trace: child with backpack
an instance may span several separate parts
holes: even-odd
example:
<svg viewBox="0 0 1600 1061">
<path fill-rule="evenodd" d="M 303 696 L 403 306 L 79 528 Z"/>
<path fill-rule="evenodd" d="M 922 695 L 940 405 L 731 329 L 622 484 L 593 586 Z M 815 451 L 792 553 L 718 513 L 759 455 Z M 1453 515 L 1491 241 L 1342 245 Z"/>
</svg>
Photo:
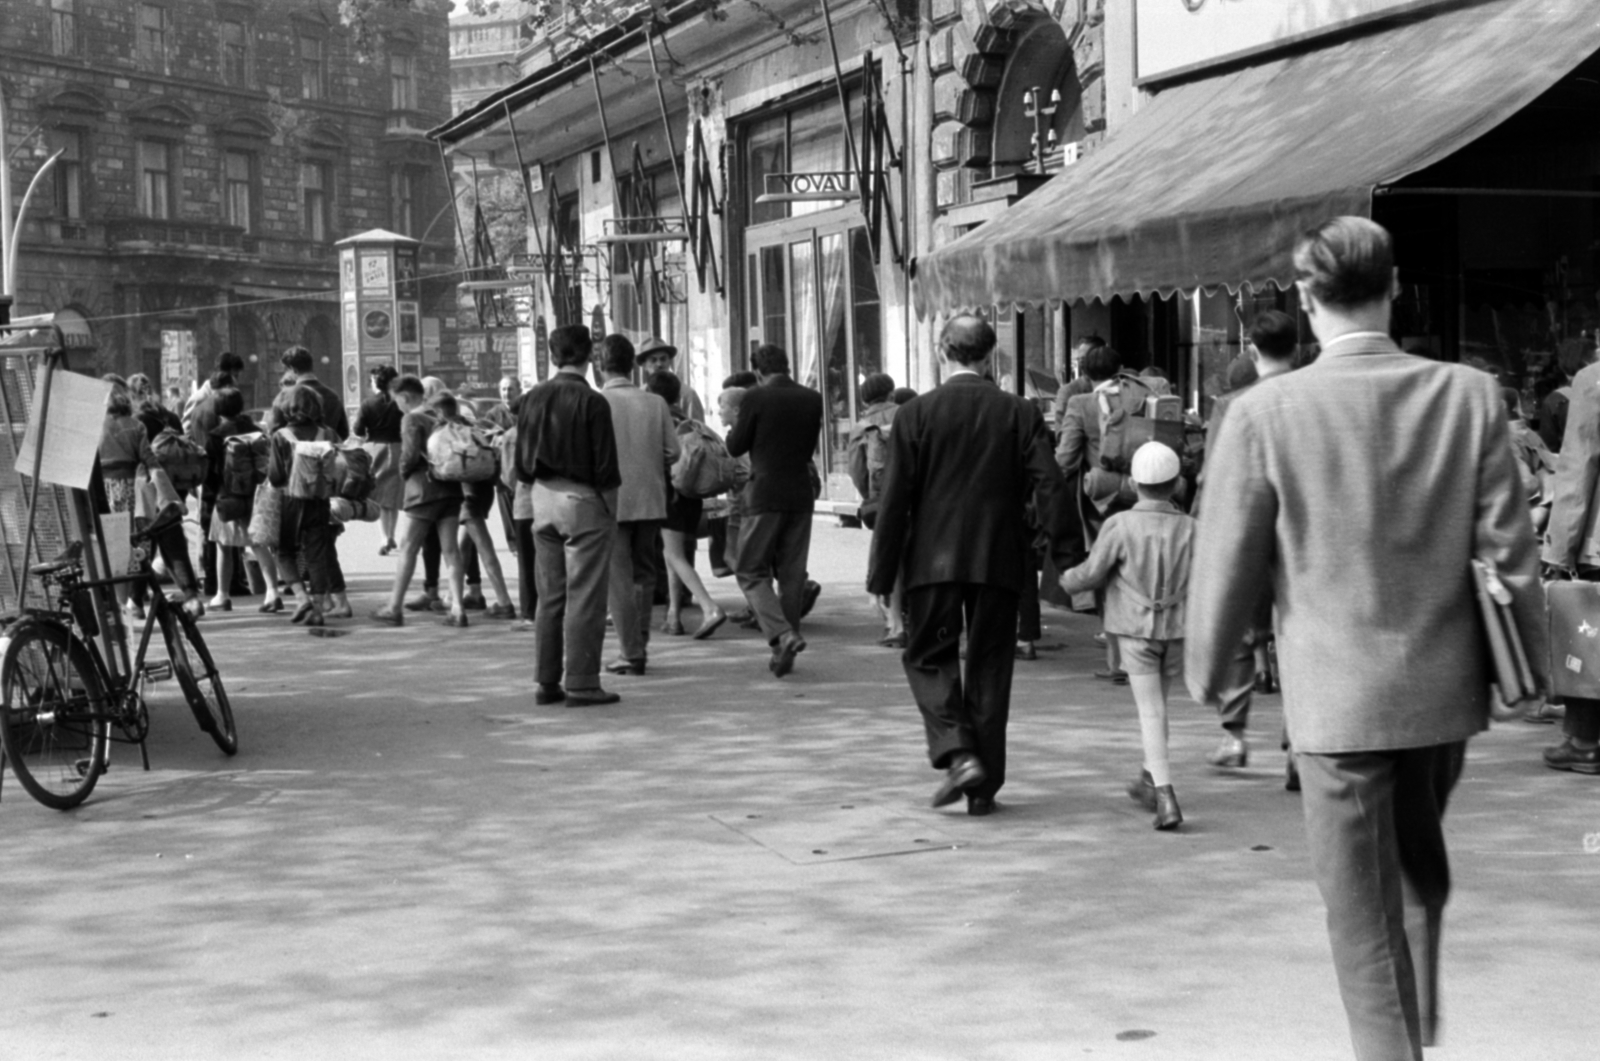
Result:
<svg viewBox="0 0 1600 1061">
<path fill-rule="evenodd" d="M 248 518 L 256 486 L 265 476 L 259 474 L 258 452 L 248 439 L 261 437 L 253 421 L 243 415 L 243 395 L 230 385 L 213 391 L 210 405 L 219 420 L 205 435 L 209 469 L 202 487 L 203 509 L 210 509 L 211 519 L 207 532 L 208 540 L 216 546 L 217 592 L 206 606 L 219 611 L 232 611 L 230 589 L 241 549 L 249 545 Z M 240 439 L 230 446 L 228 439 Z"/>
<path fill-rule="evenodd" d="M 500 467 L 500 452 L 474 422 L 468 422 L 456 397 L 447 391 L 433 397 L 430 403 L 441 425 L 430 439 L 430 454 L 437 448 L 445 458 L 446 469 L 434 469 L 434 474 L 460 483 L 462 502 L 459 516 L 460 536 L 458 551 L 462 556 L 465 595 L 462 601 L 463 607 L 485 608 L 481 587 L 481 573 L 477 584 L 471 579 L 476 568 L 487 575 L 497 603 L 486 608 L 487 617 L 493 619 L 513 619 L 516 613 L 487 523 L 494 506 Z M 476 564 L 467 564 L 468 547 L 475 551 Z M 451 445 L 443 446 L 447 436 Z"/>
<path fill-rule="evenodd" d="M 277 548 L 279 574 L 301 601 L 291 620 L 313 628 L 325 624 L 325 602 L 332 589 L 333 527 L 328 504 L 332 491 L 333 452 L 338 436 L 323 424 L 323 403 L 320 393 L 303 383 L 291 389 L 284 411 L 287 423 L 273 432 L 269 454 L 268 479 L 272 486 L 282 491 Z"/>
<path fill-rule="evenodd" d="M 407 520 L 400 544 L 395 577 L 388 605 L 370 614 L 372 619 L 388 626 L 404 626 L 405 595 L 415 570 L 417 559 L 430 532 L 436 533 L 452 589 L 452 597 L 444 625 L 465 628 L 468 624 L 463 607 L 465 581 L 456 537 L 462 503 L 461 482 L 438 479 L 432 453 L 434 433 L 445 425 L 440 416 L 457 412 L 453 396 L 441 393 L 433 407 L 426 402 L 423 380 L 410 374 L 397 378 L 390 390 L 402 411 L 400 472 L 405 480 L 403 506 Z"/>
<path fill-rule="evenodd" d="M 895 389 L 893 378 L 883 372 L 867 376 L 860 386 L 860 400 L 864 405 L 851 432 L 847 446 L 847 465 L 850 476 L 861 498 L 858 514 L 864 527 L 870 530 L 874 527 L 887 463 L 892 422 L 899 407 L 892 399 Z M 880 646 L 903 649 L 907 646 L 903 618 L 903 583 L 897 578 L 887 610 L 880 607 L 875 596 L 873 601 L 885 625 L 885 632 L 878 642 Z"/>
<path fill-rule="evenodd" d="M 1128 786 L 1129 795 L 1155 814 L 1155 829 L 1174 830 L 1183 820 L 1171 781 L 1167 741 L 1167 698 L 1171 685 L 1182 673 L 1185 606 L 1196 521 L 1171 503 L 1181 475 L 1181 460 L 1173 449 L 1159 442 L 1147 442 L 1134 452 L 1129 473 L 1139 498 L 1132 508 L 1108 517 L 1087 561 L 1061 575 L 1060 584 L 1068 594 L 1105 588 L 1104 627 L 1107 637 L 1116 639 L 1137 707 L 1144 752 L 1144 768 L 1138 780 Z"/>
</svg>

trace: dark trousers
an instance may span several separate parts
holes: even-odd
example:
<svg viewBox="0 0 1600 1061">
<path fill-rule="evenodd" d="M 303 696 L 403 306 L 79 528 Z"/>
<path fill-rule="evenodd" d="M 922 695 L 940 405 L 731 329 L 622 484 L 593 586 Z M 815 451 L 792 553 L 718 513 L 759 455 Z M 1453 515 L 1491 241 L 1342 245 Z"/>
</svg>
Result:
<svg viewBox="0 0 1600 1061">
<path fill-rule="evenodd" d="M 1018 594 L 993 586 L 965 583 L 937 583 L 905 591 L 908 645 L 902 657 L 907 679 L 925 724 L 930 764 L 939 770 L 948 766 L 951 754 L 962 750 L 978 757 L 988 775 L 983 783 L 968 790 L 970 795 L 993 797 L 1005 782 L 1006 732 L 1015 659 Z M 967 633 L 967 658 L 964 675 L 959 653 L 963 627 Z"/>
<path fill-rule="evenodd" d="M 770 512 L 747 514 L 742 519 L 738 551 L 737 580 L 769 643 L 775 645 L 784 633 L 799 630 L 812 527 L 812 511 Z"/>
<path fill-rule="evenodd" d="M 519 605 L 522 618 L 530 621 L 534 619 L 538 600 L 535 547 L 532 518 L 514 520 L 513 540 L 515 544 L 518 569 Z"/>
<path fill-rule="evenodd" d="M 1016 640 L 1024 642 L 1036 642 L 1042 638 L 1042 617 L 1039 576 L 1040 557 L 1036 550 L 1032 555 L 1032 566 L 1027 573 L 1022 593 L 1019 597 L 1019 619 Z"/>
<path fill-rule="evenodd" d="M 1240 737 L 1247 731 L 1256 675 L 1254 646 L 1253 639 L 1245 638 L 1234 648 L 1225 673 L 1224 684 L 1219 694 L 1219 714 L 1222 728 Z"/>
<path fill-rule="evenodd" d="M 1566 710 L 1563 726 L 1563 734 L 1587 744 L 1600 741 L 1600 700 L 1572 697 L 1564 698 Z"/>
<path fill-rule="evenodd" d="M 643 520 L 618 522 L 611 552 L 608 591 L 608 602 L 622 658 L 632 661 L 646 660 L 652 614 L 653 592 L 658 578 L 654 560 L 660 538 L 661 520 Z"/>
<path fill-rule="evenodd" d="M 424 540 L 422 552 L 424 571 L 424 592 L 436 595 L 440 582 L 442 551 L 436 524 L 432 524 Z M 460 546 L 465 584 L 481 586 L 481 571 L 475 544 L 464 535 Z"/>
<path fill-rule="evenodd" d="M 1336 754 L 1297 754 L 1313 873 L 1325 902 L 1335 967 L 1358 1061 L 1421 1061 L 1423 1044 L 1431 1044 L 1437 1028 L 1439 939 L 1443 910 L 1450 892 L 1450 875 L 1442 828 L 1442 814 L 1464 763 L 1465 741 L 1421 748 Z"/>
</svg>

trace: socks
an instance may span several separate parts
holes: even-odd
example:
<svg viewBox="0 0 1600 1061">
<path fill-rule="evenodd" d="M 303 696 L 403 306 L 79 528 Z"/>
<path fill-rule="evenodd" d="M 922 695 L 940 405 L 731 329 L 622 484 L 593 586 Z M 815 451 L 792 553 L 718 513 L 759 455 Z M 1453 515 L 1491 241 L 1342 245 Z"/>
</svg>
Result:
<svg viewBox="0 0 1600 1061">
<path fill-rule="evenodd" d="M 1158 675 L 1129 675 L 1129 682 L 1138 712 L 1144 755 L 1144 764 L 1156 788 L 1172 784 L 1168 752 L 1168 730 L 1165 697 L 1162 690 L 1162 678 Z"/>
</svg>

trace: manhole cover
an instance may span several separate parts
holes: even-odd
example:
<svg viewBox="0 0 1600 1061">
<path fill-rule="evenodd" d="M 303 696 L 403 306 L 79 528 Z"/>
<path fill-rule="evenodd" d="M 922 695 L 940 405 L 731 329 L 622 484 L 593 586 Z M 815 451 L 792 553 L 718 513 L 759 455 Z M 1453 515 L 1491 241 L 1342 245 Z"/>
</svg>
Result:
<svg viewBox="0 0 1600 1061">
<path fill-rule="evenodd" d="M 718 822 L 795 864 L 809 864 L 953 849 L 964 845 L 939 829 L 890 809 L 856 804 L 829 804 L 750 812 L 727 812 L 710 815 Z"/>
</svg>

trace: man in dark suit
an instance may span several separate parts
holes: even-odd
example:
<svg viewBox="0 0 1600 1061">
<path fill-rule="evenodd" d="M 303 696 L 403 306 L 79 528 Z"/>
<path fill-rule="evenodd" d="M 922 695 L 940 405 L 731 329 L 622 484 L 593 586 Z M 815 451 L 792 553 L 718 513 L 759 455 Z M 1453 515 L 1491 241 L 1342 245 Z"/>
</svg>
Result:
<svg viewBox="0 0 1600 1061">
<path fill-rule="evenodd" d="M 1034 498 L 1058 564 L 1065 570 L 1083 557 L 1075 507 L 1066 503 L 1066 484 L 1052 456 L 1045 418 L 1031 402 L 1003 392 L 983 377 L 997 343 L 993 329 L 978 317 L 958 316 L 947 323 L 940 342 L 948 373 L 941 386 L 908 402 L 897 412 L 870 555 L 867 589 L 885 602 L 901 574 L 907 617 L 907 644 L 902 663 L 925 723 L 930 763 L 947 774 L 932 800 L 937 808 L 967 797 L 969 815 L 988 815 L 1005 777 L 1005 738 L 1014 665 L 1019 595 L 1031 571 L 1032 540 L 1023 509 Z M 965 682 L 959 656 L 962 627 L 968 631 Z"/>
<path fill-rule="evenodd" d="M 1510 448 L 1504 406 L 1492 376 L 1402 353 L 1388 335 L 1392 299 L 1399 288 L 1389 233 L 1369 219 L 1342 216 L 1306 234 L 1294 250 L 1300 300 L 1323 350 L 1315 364 L 1261 382 L 1231 403 L 1210 457 L 1188 601 L 1187 680 L 1197 702 L 1215 705 L 1226 686 L 1230 662 L 1264 592 L 1274 594 L 1286 726 L 1296 749 L 1313 872 L 1326 905 L 1335 967 L 1357 1057 L 1363 1061 L 1419 1060 L 1436 1035 L 1439 935 L 1450 879 L 1441 820 L 1471 737 L 1485 728 L 1492 711 L 1489 669 L 1469 564 L 1474 558 L 1494 562 L 1507 589 L 1529 659 L 1541 670 L 1548 655 L 1534 534 Z"/>
<path fill-rule="evenodd" d="M 768 343 L 757 348 L 751 362 L 762 384 L 745 393 L 737 421 L 726 439 L 729 453 L 735 457 L 750 454 L 751 476 L 740 499 L 743 514 L 736 572 L 739 584 L 774 652 L 768 667 L 780 678 L 792 670 L 796 656 L 807 646 L 799 631 L 804 595 L 814 501 L 809 467 L 824 420 L 821 394 L 790 379 L 787 353 Z"/>
</svg>

